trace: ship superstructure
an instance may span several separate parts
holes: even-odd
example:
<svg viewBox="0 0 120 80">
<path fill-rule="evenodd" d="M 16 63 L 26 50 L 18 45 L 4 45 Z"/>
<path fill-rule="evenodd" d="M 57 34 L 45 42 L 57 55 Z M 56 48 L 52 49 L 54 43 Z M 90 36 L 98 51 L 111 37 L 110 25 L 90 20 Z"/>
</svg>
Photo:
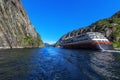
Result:
<svg viewBox="0 0 120 80">
<path fill-rule="evenodd" d="M 78 48 L 81 49 L 79 48 L 84 49 L 90 49 L 105 50 L 109 50 L 113 49 L 112 44 L 111 46 L 112 43 L 103 35 L 101 34 L 103 33 L 95 32 L 89 32 L 80 34 L 79 33 L 75 36 L 76 35 L 66 35 L 65 37 L 61 42 L 60 46 L 64 48 Z"/>
</svg>

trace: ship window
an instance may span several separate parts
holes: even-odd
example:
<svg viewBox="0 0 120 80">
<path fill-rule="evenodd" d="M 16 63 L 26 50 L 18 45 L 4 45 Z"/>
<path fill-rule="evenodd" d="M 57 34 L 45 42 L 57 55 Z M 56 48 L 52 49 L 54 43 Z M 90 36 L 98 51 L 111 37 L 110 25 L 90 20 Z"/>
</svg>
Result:
<svg viewBox="0 0 120 80">
<path fill-rule="evenodd" d="M 89 37 L 93 39 L 95 37 L 93 35 L 89 35 Z"/>
<path fill-rule="evenodd" d="M 70 40 L 65 40 L 65 43 L 70 43 L 74 40 L 68 39 Z"/>
<path fill-rule="evenodd" d="M 80 32 L 77 34 L 80 35 Z"/>
<path fill-rule="evenodd" d="M 108 42 L 106 39 L 105 42 Z"/>
<path fill-rule="evenodd" d="M 76 37 L 79 38 L 81 38 L 81 36 Z"/>
</svg>

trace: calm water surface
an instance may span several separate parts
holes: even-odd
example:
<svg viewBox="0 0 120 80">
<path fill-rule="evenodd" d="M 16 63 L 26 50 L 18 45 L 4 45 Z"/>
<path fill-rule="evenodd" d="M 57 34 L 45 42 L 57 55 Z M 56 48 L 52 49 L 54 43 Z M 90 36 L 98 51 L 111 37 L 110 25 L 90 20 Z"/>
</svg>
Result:
<svg viewBox="0 0 120 80">
<path fill-rule="evenodd" d="M 0 80 L 120 80 L 120 53 L 112 53 L 86 50 L 71 50 L 67 49 L 51 48 L 41 48 L 43 49 L 38 48 L 36 49 L 22 49 L 4 50 L 0 50 Z"/>
</svg>

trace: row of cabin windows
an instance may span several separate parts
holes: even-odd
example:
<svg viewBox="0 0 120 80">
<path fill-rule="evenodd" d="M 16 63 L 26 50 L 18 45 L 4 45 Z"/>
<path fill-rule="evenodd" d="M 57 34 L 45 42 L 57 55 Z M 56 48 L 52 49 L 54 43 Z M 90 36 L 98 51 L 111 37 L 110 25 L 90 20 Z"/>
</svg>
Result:
<svg viewBox="0 0 120 80">
<path fill-rule="evenodd" d="M 83 39 L 74 40 L 77 41 L 84 41 L 89 39 L 87 38 L 81 38 Z M 74 41 L 72 40 L 68 40 L 64 41 L 64 43 L 70 43 Z"/>
<path fill-rule="evenodd" d="M 78 35 L 73 34 L 67 35 L 66 38 L 69 37 L 80 36 L 82 37 L 86 35 L 81 35 L 81 33 L 76 34 Z"/>
<path fill-rule="evenodd" d="M 98 40 L 98 42 L 109 42 L 106 40 Z"/>
<path fill-rule="evenodd" d="M 84 38 L 76 40 L 77 41 L 84 41 L 89 39 L 87 38 Z"/>
<path fill-rule="evenodd" d="M 76 37 L 79 38 L 86 36 L 84 35 L 81 35 L 79 36 Z"/>
<path fill-rule="evenodd" d="M 89 35 L 91 38 L 101 38 L 101 39 L 104 39 L 105 37 L 99 34 L 96 34 L 96 35 Z M 84 37 L 85 35 L 79 35 L 79 36 L 77 36 L 77 38 L 81 38 L 81 37 Z M 97 35 L 97 36 L 96 36 Z"/>
<path fill-rule="evenodd" d="M 65 40 L 64 43 L 69 43 L 73 42 L 73 40 Z"/>
<path fill-rule="evenodd" d="M 89 37 L 90 35 L 93 39 L 95 35 L 95 38 L 103 38 L 105 37 L 100 34 L 89 34 Z M 72 37 L 76 35 L 72 33 L 71 34 L 66 36 L 66 39 L 68 37 Z M 85 36 L 83 33 L 83 35 L 80 33 L 79 33 L 75 36 L 81 37 Z"/>
<path fill-rule="evenodd" d="M 95 38 L 104 39 L 106 37 L 99 35 L 95 36 L 97 35 L 89 35 L 91 39 L 92 37 L 92 39 Z"/>
</svg>

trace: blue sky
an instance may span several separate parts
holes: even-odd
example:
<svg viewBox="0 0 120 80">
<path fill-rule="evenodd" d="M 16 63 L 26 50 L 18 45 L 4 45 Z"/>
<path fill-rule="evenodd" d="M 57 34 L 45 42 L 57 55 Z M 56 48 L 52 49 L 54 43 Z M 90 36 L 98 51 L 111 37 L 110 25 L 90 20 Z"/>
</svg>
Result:
<svg viewBox="0 0 120 80">
<path fill-rule="evenodd" d="M 68 32 L 78 28 L 85 27 L 97 21 L 98 20 L 110 17 L 111 16 L 116 12 L 120 10 L 120 0 L 22 0 L 22 3 L 25 9 L 28 14 L 30 19 L 36 30 L 41 36 L 43 41 L 45 42 L 52 43 L 56 41 L 64 34 L 68 33 Z"/>
</svg>

